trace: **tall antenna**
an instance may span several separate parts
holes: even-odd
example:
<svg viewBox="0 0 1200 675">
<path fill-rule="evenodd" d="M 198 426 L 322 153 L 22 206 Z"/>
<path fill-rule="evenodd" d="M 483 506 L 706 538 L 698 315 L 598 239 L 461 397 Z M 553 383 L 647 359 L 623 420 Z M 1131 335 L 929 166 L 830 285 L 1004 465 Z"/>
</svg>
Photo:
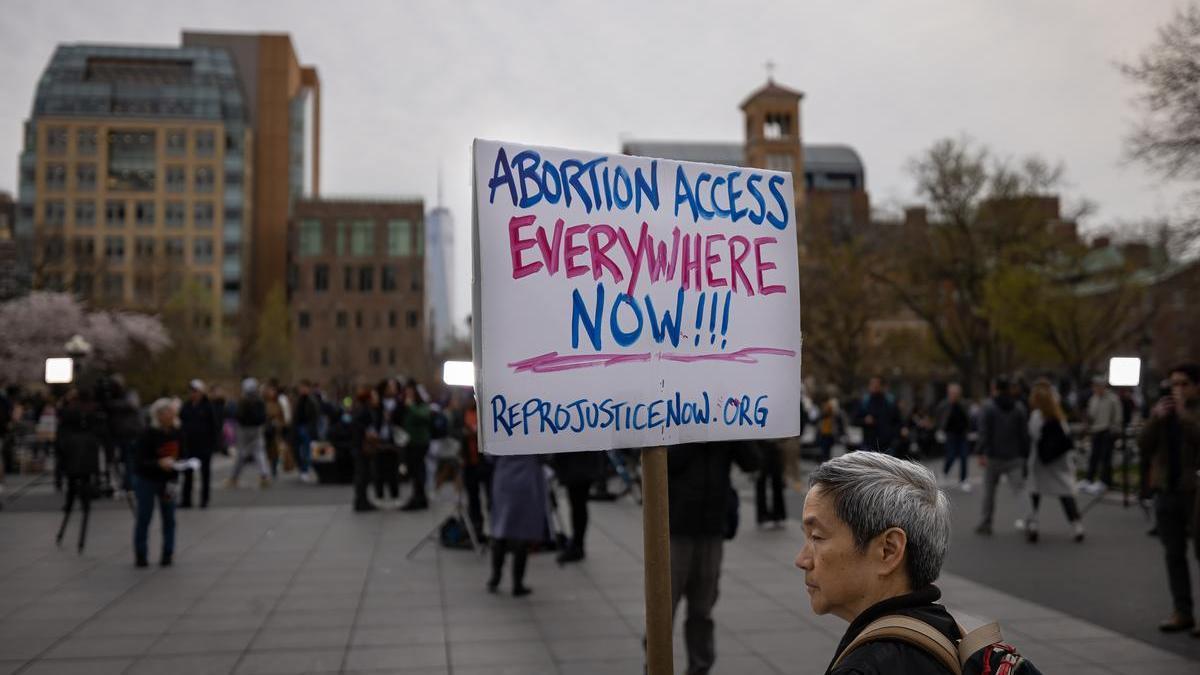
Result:
<svg viewBox="0 0 1200 675">
<path fill-rule="evenodd" d="M 773 82 L 773 77 L 777 64 L 773 60 L 769 60 L 764 64 L 767 74 L 767 78 L 769 83 Z"/>
<path fill-rule="evenodd" d="M 437 208 L 441 208 L 443 205 L 443 184 L 442 167 L 439 163 L 437 182 Z"/>
</svg>

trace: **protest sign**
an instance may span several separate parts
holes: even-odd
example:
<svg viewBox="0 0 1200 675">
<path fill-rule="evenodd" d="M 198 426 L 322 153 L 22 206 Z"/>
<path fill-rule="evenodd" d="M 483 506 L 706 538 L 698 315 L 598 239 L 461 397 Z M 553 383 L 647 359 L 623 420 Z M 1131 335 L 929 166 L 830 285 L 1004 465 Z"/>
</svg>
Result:
<svg viewBox="0 0 1200 675">
<path fill-rule="evenodd" d="M 490 454 L 518 454 L 668 445 L 687 442 L 795 436 L 800 430 L 800 334 L 795 200 L 790 173 L 475 140 L 474 149 L 474 350 L 482 448 Z"/>
</svg>

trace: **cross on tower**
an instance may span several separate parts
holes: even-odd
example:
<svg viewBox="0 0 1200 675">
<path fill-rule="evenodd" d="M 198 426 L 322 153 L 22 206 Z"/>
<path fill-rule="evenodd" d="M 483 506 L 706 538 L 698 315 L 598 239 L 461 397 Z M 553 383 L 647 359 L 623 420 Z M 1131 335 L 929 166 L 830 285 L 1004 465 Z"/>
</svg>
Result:
<svg viewBox="0 0 1200 675">
<path fill-rule="evenodd" d="M 768 78 L 768 82 L 773 82 L 773 75 L 777 64 L 773 60 L 769 60 L 764 64 L 766 69 Z"/>
</svg>

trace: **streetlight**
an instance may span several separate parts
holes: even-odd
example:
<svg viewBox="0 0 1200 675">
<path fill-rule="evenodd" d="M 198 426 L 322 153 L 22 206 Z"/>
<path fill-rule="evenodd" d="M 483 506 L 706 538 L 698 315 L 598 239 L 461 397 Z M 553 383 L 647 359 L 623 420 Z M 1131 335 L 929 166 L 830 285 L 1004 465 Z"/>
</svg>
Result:
<svg viewBox="0 0 1200 675">
<path fill-rule="evenodd" d="M 475 383 L 474 374 L 474 366 L 472 361 L 445 361 L 443 368 L 443 382 L 449 386 L 456 386 L 473 387 Z"/>
<path fill-rule="evenodd" d="M 1139 386 L 1141 378 L 1141 359 L 1137 357 L 1113 357 L 1109 359 L 1108 378 L 1109 385 L 1113 387 L 1128 387 L 1135 388 Z M 1127 426 L 1122 415 L 1121 433 L 1120 438 L 1122 453 L 1122 467 L 1123 477 L 1122 481 L 1123 505 L 1128 508 L 1130 496 L 1129 474 L 1130 470 L 1130 451 L 1127 435 Z"/>
<path fill-rule="evenodd" d="M 70 384 L 74 378 L 74 363 L 72 358 L 68 357 L 53 357 L 45 359 L 45 371 L 44 380 L 46 384 Z"/>
</svg>

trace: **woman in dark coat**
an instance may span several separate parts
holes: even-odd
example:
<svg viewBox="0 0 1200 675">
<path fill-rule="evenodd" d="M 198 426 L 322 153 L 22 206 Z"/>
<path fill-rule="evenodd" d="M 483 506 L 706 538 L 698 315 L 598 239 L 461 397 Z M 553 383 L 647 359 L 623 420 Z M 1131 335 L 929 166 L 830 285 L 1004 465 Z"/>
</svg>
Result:
<svg viewBox="0 0 1200 675">
<path fill-rule="evenodd" d="M 151 427 L 143 433 L 136 451 L 134 486 L 137 503 L 134 536 L 135 561 L 136 567 L 147 567 L 148 530 L 156 502 L 160 508 L 163 534 L 161 566 L 166 567 L 172 564 L 175 535 L 175 497 L 178 475 L 174 465 L 181 455 L 181 438 L 175 404 L 167 399 L 158 399 L 150 408 Z"/>
<path fill-rule="evenodd" d="M 533 592 L 523 583 L 530 544 L 543 539 L 547 531 L 547 486 L 543 467 L 538 455 L 512 455 L 495 457 L 492 481 L 492 572 L 486 588 L 495 593 L 499 585 L 507 552 L 513 553 L 512 593 L 516 598 Z"/>
<path fill-rule="evenodd" d="M 87 391 L 81 393 L 73 389 L 68 394 L 60 414 L 56 440 L 57 473 L 66 481 L 66 493 L 63 519 L 56 537 L 56 543 L 61 545 L 74 503 L 77 497 L 80 503 L 82 518 L 77 552 L 82 554 L 85 544 L 88 521 L 95 480 L 100 468 L 99 459 L 103 444 L 102 435 L 106 425 L 105 418 Z"/>
</svg>

